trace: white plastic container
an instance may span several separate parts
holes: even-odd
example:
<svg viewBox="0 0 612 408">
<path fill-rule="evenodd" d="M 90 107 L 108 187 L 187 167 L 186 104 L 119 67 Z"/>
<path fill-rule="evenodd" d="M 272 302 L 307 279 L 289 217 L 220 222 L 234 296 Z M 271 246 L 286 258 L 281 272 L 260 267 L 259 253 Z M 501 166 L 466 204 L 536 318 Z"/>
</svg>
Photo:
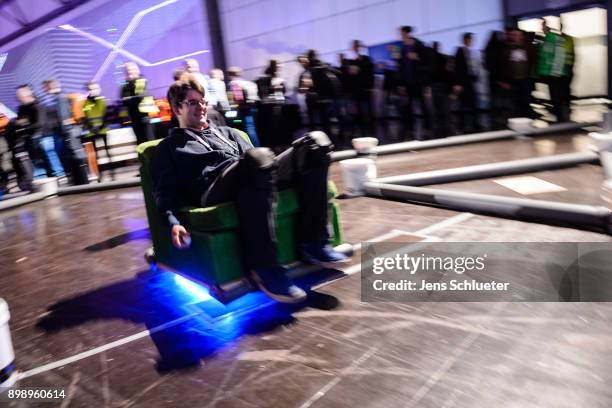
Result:
<svg viewBox="0 0 612 408">
<path fill-rule="evenodd" d="M 604 170 L 605 178 L 607 180 L 612 180 L 612 132 L 608 133 L 602 133 L 592 132 L 588 134 L 594 142 L 595 146 L 600 158 L 600 162 Z"/>
<path fill-rule="evenodd" d="M 361 137 L 359 138 L 355 138 L 351 140 L 352 145 L 358 154 L 359 155 L 366 155 L 371 154 L 373 148 L 377 146 L 379 142 L 377 138 L 371 137 Z"/>
<path fill-rule="evenodd" d="M 8 322 L 10 319 L 10 315 L 7 303 L 0 297 L 0 392 L 13 385 L 16 380 L 16 373 L 14 365 L 14 359 L 15 359 Z"/>
<path fill-rule="evenodd" d="M 606 133 L 595 132 L 591 132 L 588 134 L 594 143 L 598 151 L 612 151 L 612 132 Z"/>
<path fill-rule="evenodd" d="M 32 184 L 34 192 L 43 192 L 49 196 L 57 194 L 58 186 L 58 181 L 56 177 L 48 177 L 44 178 L 33 180 Z"/>
<path fill-rule="evenodd" d="M 533 129 L 533 124 L 532 126 L 533 120 L 530 118 L 520 117 L 518 118 L 512 118 L 508 119 L 508 128 L 522 135 L 528 132 Z"/>
<path fill-rule="evenodd" d="M 359 196 L 364 195 L 364 188 L 363 186 L 366 181 L 376 178 L 377 171 L 374 160 L 367 158 L 355 158 L 340 161 L 340 166 L 342 170 L 343 180 L 345 192 L 348 196 Z"/>
</svg>

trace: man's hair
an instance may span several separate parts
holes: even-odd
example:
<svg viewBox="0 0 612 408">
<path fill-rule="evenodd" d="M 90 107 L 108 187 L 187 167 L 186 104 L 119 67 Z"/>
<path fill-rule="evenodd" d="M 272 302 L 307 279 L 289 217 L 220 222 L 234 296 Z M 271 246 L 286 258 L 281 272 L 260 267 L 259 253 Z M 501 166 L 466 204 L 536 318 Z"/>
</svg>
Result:
<svg viewBox="0 0 612 408">
<path fill-rule="evenodd" d="M 236 66 L 232 66 L 227 69 L 228 76 L 239 77 L 243 76 L 242 75 L 242 70 L 241 68 Z"/>
<path fill-rule="evenodd" d="M 199 93 L 204 96 L 205 92 L 199 82 L 193 79 L 190 79 L 186 81 L 175 81 L 170 87 L 167 94 L 167 98 L 170 106 L 176 108 L 184 101 L 189 90 L 193 90 Z"/>
<path fill-rule="evenodd" d="M 54 78 L 49 78 L 51 79 L 47 79 L 42 82 L 44 86 L 52 86 L 50 85 L 55 84 L 59 86 L 59 82 L 58 80 Z"/>
<path fill-rule="evenodd" d="M 85 86 L 87 89 L 91 86 L 95 85 L 99 85 L 99 83 L 94 81 L 89 81 L 87 82 L 86 82 Z"/>
<path fill-rule="evenodd" d="M 462 34 L 462 40 L 465 41 L 469 39 L 472 39 L 473 37 L 473 33 L 469 32 L 466 32 Z"/>
<path fill-rule="evenodd" d="M 31 89 L 30 85 L 28 84 L 21 84 L 17 86 L 16 89 L 17 90 L 24 88 L 28 88 Z"/>
<path fill-rule="evenodd" d="M 413 27 L 411 26 L 403 26 L 399 29 L 403 32 L 408 34 L 412 33 L 413 29 Z"/>
<path fill-rule="evenodd" d="M 175 81 L 179 81 L 182 75 L 187 72 L 185 68 L 181 67 L 179 67 L 175 69 L 173 73 L 173 77 Z"/>
</svg>

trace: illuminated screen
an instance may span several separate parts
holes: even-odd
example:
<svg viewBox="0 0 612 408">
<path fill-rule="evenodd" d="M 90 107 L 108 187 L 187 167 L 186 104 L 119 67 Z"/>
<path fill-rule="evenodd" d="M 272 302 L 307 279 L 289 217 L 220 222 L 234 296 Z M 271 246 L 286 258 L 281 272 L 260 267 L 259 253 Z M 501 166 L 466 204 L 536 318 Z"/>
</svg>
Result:
<svg viewBox="0 0 612 408">
<path fill-rule="evenodd" d="M 85 93 L 84 84 L 94 79 L 100 82 L 104 96 L 113 100 L 119 98 L 119 87 L 123 80 L 123 64 L 128 61 L 137 61 L 142 73 L 149 81 L 149 92 L 156 97 L 165 95 L 168 86 L 172 81 L 173 70 L 182 65 L 184 57 L 193 57 L 199 61 L 201 71 L 206 72 L 212 68 L 212 57 L 206 12 L 202 0 L 111 0 L 88 12 L 45 31 L 31 40 L 7 51 L 0 72 L 0 100 L 12 108 L 16 108 L 15 87 L 24 83 L 31 84 L 38 96 L 42 96 L 42 81 L 49 78 L 59 79 L 65 92 Z"/>
</svg>

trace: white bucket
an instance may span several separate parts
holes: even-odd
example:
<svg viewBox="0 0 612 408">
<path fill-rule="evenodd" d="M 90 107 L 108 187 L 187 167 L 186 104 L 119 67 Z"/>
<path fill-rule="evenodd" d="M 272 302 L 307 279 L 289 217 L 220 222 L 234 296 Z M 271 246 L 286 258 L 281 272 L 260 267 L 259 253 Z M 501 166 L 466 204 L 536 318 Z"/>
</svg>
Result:
<svg viewBox="0 0 612 408">
<path fill-rule="evenodd" d="M 57 194 L 58 186 L 58 181 L 56 177 L 48 177 L 44 178 L 33 180 L 32 184 L 34 192 L 43 192 L 49 196 Z"/>
<path fill-rule="evenodd" d="M 612 151 L 612 132 L 608 133 L 592 132 L 588 134 L 594 143 L 598 151 Z"/>
<path fill-rule="evenodd" d="M 521 117 L 516 118 L 512 118 L 508 119 L 508 127 L 512 130 L 520 134 L 523 134 L 533 129 L 533 120 L 529 118 Z"/>
<path fill-rule="evenodd" d="M 16 373 L 14 363 L 14 359 L 15 359 L 8 322 L 9 322 L 10 316 L 7 303 L 0 297 L 0 392 L 13 385 L 16 379 Z"/>
<path fill-rule="evenodd" d="M 379 142 L 377 138 L 371 137 L 361 137 L 359 138 L 355 138 L 351 140 L 352 146 L 356 151 L 358 155 L 366 155 L 371 154 L 373 149 L 377 146 Z"/>
<path fill-rule="evenodd" d="M 360 196 L 364 194 L 364 190 L 363 186 L 366 181 L 376 178 L 377 170 L 373 159 L 365 158 L 355 158 L 340 161 L 340 166 L 342 170 L 343 180 L 345 191 L 348 196 Z"/>
<path fill-rule="evenodd" d="M 612 132 L 608 133 L 604 133 L 590 132 L 589 135 L 591 139 L 595 142 L 596 148 L 599 155 L 600 163 L 604 170 L 605 178 L 607 180 L 612 180 Z"/>
</svg>

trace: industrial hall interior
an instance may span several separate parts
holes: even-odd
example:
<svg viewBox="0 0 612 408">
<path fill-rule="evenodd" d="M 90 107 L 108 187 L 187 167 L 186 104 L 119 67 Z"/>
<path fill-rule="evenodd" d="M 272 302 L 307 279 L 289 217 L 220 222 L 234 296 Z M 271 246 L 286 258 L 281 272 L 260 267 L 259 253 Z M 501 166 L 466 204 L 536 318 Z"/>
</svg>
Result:
<svg viewBox="0 0 612 408">
<path fill-rule="evenodd" d="M 396 408 L 517 408 L 612 407 L 612 183 L 612 0 L 0 0 L 0 407 Z"/>
</svg>

